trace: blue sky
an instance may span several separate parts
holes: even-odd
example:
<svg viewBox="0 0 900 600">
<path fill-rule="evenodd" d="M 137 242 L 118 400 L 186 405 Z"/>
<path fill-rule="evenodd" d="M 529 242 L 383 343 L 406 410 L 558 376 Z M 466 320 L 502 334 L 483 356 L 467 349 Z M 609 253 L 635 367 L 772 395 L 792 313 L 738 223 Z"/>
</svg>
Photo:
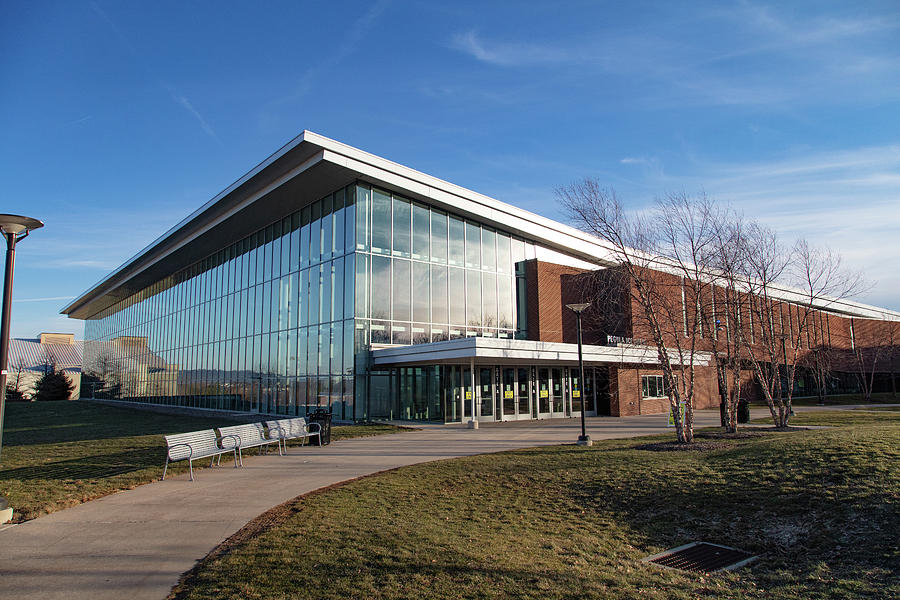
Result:
<svg viewBox="0 0 900 600">
<path fill-rule="evenodd" d="M 788 240 L 801 235 L 833 248 L 877 285 L 858 300 L 900 310 L 900 6 L 897 2 L 623 2 L 514 3 L 454 2 L 442 7 L 428 2 L 323 3 L 71 1 L 0 4 L 0 163 L 4 181 L 1 210 L 41 218 L 47 225 L 19 246 L 12 335 L 27 338 L 41 331 L 83 331 L 83 324 L 57 315 L 61 307 L 306 128 L 552 218 L 561 218 L 552 189 L 586 176 L 597 177 L 635 209 L 666 193 L 703 191 L 774 227 Z"/>
</svg>

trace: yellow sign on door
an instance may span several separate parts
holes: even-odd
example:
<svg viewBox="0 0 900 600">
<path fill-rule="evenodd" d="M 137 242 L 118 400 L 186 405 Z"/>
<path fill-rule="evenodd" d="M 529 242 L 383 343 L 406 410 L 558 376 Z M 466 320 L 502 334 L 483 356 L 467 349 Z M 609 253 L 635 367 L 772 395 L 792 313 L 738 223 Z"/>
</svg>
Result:
<svg viewBox="0 0 900 600">
<path fill-rule="evenodd" d="M 549 396 L 549 391 L 544 389 L 540 390 L 540 397 L 543 398 L 548 398 Z"/>
<path fill-rule="evenodd" d="M 572 393 L 572 397 L 575 398 L 580 398 L 581 395 L 579 390 L 573 390 Z"/>
<path fill-rule="evenodd" d="M 514 392 L 510 390 L 508 390 L 504 392 L 504 398 L 506 399 L 510 399 L 514 398 Z"/>
<path fill-rule="evenodd" d="M 471 400 L 472 398 L 472 392 L 470 391 L 466 391 L 465 394 L 465 399 L 467 400 Z"/>
</svg>

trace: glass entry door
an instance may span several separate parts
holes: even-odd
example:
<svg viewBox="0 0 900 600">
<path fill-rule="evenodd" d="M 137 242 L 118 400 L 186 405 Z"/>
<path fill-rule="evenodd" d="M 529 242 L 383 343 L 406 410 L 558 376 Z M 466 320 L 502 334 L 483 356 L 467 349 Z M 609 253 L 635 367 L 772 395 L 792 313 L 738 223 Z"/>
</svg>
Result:
<svg viewBox="0 0 900 600">
<path fill-rule="evenodd" d="M 551 376 L 551 416 L 556 418 L 565 416 L 565 402 L 566 398 L 564 384 L 564 377 L 565 369 L 561 368 L 550 368 Z"/>
<path fill-rule="evenodd" d="M 516 369 L 512 368 L 503 368 L 501 378 L 501 388 L 500 393 L 501 397 L 502 415 L 502 420 L 513 420 L 517 418 L 517 408 L 516 393 L 517 389 L 516 382 Z"/>
<path fill-rule="evenodd" d="M 477 370 L 478 376 L 478 409 L 479 411 L 478 420 L 489 421 L 494 419 L 493 367 L 482 367 Z"/>
<path fill-rule="evenodd" d="M 526 368 L 517 368 L 516 393 L 516 401 L 518 405 L 517 419 L 531 419 L 532 389 L 532 384 L 530 374 L 532 369 Z"/>
<path fill-rule="evenodd" d="M 538 368 L 537 405 L 537 419 L 550 418 L 551 414 L 551 386 L 550 369 L 546 368 Z"/>
</svg>

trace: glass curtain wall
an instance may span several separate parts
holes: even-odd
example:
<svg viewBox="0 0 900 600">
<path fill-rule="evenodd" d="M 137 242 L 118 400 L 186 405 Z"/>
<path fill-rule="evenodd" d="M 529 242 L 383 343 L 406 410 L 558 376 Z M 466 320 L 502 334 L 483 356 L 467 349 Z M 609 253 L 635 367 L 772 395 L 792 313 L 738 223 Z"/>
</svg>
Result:
<svg viewBox="0 0 900 600">
<path fill-rule="evenodd" d="M 336 419 L 351 419 L 357 416 L 353 396 L 354 350 L 355 211 L 356 185 L 351 186 L 329 195 L 125 299 L 85 323 L 84 382 L 97 388 L 96 396 L 142 402 L 302 416 L 315 407 L 331 407 Z"/>
<path fill-rule="evenodd" d="M 459 418 L 463 407 L 436 400 L 438 372 L 429 369 L 404 372 L 404 383 L 374 384 L 369 374 L 368 353 L 372 345 L 428 343 L 473 336 L 508 338 L 527 336 L 524 260 L 535 258 L 534 244 L 499 230 L 364 184 L 353 184 L 317 201 L 124 299 L 85 322 L 84 384 L 99 397 L 191 407 L 305 416 L 314 407 L 330 406 L 336 419 L 360 419 L 392 414 L 404 418 L 441 418 L 446 409 Z M 399 398 L 403 389 L 414 395 L 425 389 L 429 399 Z"/>
</svg>

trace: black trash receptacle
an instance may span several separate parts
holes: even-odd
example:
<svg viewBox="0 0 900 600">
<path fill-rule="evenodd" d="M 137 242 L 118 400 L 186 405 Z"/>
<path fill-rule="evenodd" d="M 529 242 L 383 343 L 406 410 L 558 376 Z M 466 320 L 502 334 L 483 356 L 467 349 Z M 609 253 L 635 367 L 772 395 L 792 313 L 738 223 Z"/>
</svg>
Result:
<svg viewBox="0 0 900 600">
<path fill-rule="evenodd" d="M 737 419 L 738 423 L 749 423 L 750 419 L 750 408 L 749 401 L 743 398 L 739 400 L 737 411 Z"/>
<path fill-rule="evenodd" d="M 309 423 L 317 423 L 320 427 L 319 444 L 322 445 L 326 445 L 330 443 L 331 437 L 331 427 L 332 415 L 328 409 L 317 409 L 308 416 Z"/>
</svg>

